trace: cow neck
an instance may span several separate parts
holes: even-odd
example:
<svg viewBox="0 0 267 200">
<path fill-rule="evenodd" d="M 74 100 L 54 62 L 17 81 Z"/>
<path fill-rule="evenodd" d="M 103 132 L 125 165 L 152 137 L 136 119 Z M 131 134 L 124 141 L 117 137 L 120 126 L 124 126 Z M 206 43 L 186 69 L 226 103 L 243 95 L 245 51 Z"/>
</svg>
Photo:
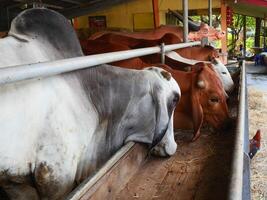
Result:
<svg viewBox="0 0 267 200">
<path fill-rule="evenodd" d="M 76 73 L 87 96 L 88 100 L 92 102 L 98 114 L 99 122 L 99 126 L 102 131 L 96 131 L 96 135 L 99 134 L 97 140 L 98 144 L 103 144 L 96 147 L 96 158 L 100 158 L 98 166 L 102 164 L 111 156 L 122 146 L 126 136 L 124 131 L 122 131 L 123 127 L 121 120 L 124 113 L 131 101 L 134 88 L 134 73 L 127 70 L 127 74 L 125 69 L 122 69 L 108 65 L 102 65 L 95 68 L 81 70 Z"/>
</svg>

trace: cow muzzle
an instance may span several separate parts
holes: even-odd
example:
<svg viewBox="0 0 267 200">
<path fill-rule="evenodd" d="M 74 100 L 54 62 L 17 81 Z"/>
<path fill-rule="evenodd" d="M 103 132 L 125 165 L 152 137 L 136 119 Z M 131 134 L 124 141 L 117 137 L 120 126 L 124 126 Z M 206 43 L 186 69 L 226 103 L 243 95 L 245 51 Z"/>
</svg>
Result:
<svg viewBox="0 0 267 200">
<path fill-rule="evenodd" d="M 163 138 L 162 141 L 151 149 L 151 153 L 156 156 L 164 157 L 168 157 L 174 155 L 176 151 L 177 147 L 177 144 L 174 139 L 170 138 L 169 138 L 165 135 L 166 137 Z"/>
</svg>

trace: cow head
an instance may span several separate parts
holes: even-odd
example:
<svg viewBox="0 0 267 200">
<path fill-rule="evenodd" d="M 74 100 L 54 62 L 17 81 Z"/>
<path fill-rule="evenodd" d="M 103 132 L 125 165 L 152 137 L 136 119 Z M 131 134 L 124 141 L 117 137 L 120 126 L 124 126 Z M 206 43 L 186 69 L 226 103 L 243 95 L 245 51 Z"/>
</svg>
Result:
<svg viewBox="0 0 267 200">
<path fill-rule="evenodd" d="M 149 143 L 153 154 L 160 156 L 168 156 L 173 155 L 176 151 L 177 145 L 174 139 L 173 124 L 173 114 L 175 107 L 181 96 L 180 88 L 177 83 L 172 77 L 170 73 L 162 69 L 155 67 L 144 68 L 145 71 L 149 72 L 148 74 L 150 78 L 151 91 L 149 95 L 143 98 L 139 103 L 138 107 L 142 109 L 143 116 L 138 116 L 138 122 L 144 126 L 140 132 L 140 133 L 137 132 L 129 136 L 126 140 L 126 142 L 130 140 L 133 141 Z"/>
<path fill-rule="evenodd" d="M 199 136 L 200 132 L 199 132 L 203 122 L 207 122 L 215 128 L 220 129 L 218 128 L 226 127 L 225 125 L 229 123 L 229 114 L 227 105 L 226 98 L 222 84 L 215 71 L 211 68 L 207 67 L 205 63 L 198 63 L 194 69 L 196 73 L 194 79 L 193 77 L 191 100 L 193 120 L 194 128 L 195 132 L 193 140 L 196 140 Z"/>
<path fill-rule="evenodd" d="M 226 66 L 222 63 L 220 59 L 215 57 L 210 57 L 210 60 L 213 65 L 214 69 L 218 74 L 220 79 L 221 79 L 224 89 L 227 93 L 231 93 L 233 91 L 234 87 L 234 83 L 232 78 Z"/>
</svg>

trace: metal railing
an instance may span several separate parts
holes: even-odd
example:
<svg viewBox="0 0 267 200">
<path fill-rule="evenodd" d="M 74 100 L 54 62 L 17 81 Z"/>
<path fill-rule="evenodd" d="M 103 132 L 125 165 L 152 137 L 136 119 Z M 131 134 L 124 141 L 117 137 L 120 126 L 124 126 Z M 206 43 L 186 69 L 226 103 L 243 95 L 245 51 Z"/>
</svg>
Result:
<svg viewBox="0 0 267 200">
<path fill-rule="evenodd" d="M 131 50 L 114 52 L 110 53 L 106 53 L 94 55 L 71 58 L 60 60 L 45 62 L 33 64 L 28 64 L 17 66 L 1 68 L 0 71 L 0 85 L 6 84 L 14 82 L 36 78 L 51 76 L 80 69 L 88 68 L 102 64 L 107 63 L 128 59 L 141 56 L 149 55 L 157 53 L 165 54 L 166 52 L 178 49 L 197 45 L 201 45 L 201 41 L 195 41 L 197 42 L 182 43 L 169 45 L 165 45 L 153 47 L 143 48 Z"/>
<path fill-rule="evenodd" d="M 249 147 L 248 124 L 247 89 L 246 82 L 246 78 L 245 61 L 243 61 L 240 76 L 239 100 L 237 126 L 235 140 L 233 155 L 232 166 L 231 177 L 229 187 L 228 200 L 250 200 L 250 160 L 248 156 Z"/>
</svg>

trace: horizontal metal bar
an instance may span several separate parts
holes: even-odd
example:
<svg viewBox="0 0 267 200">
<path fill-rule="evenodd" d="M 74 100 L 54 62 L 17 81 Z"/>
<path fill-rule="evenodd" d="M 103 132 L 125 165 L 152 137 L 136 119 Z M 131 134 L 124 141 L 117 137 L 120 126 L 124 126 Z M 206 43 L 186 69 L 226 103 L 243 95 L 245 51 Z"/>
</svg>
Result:
<svg viewBox="0 0 267 200">
<path fill-rule="evenodd" d="M 161 52 L 161 48 L 159 46 L 155 47 L 151 47 L 131 50 L 108 53 L 86 56 L 65 59 L 61 60 L 38 63 L 34 64 L 29 64 L 17 66 L 1 68 L 0 71 L 0 85 L 6 84 L 14 82 L 36 78 L 51 76 L 80 69 L 88 68 L 94 66 L 101 65 L 99 64 L 109 63 L 113 62 L 132 58 L 142 56 L 153 54 Z M 188 43 L 183 43 L 170 45 L 166 45 L 164 49 L 165 52 L 171 51 L 177 49 L 197 45 L 201 42 L 190 42 Z"/>
<path fill-rule="evenodd" d="M 245 107 L 246 105 L 246 80 L 245 61 L 243 61 L 242 66 L 240 83 L 239 98 L 238 115 L 237 126 L 235 142 L 234 150 L 233 154 L 232 169 L 230 182 L 229 189 L 228 199 L 233 200 L 242 200 L 243 180 L 244 157 L 244 134 L 246 130 L 246 123 L 245 125 L 246 117 Z"/>
</svg>

